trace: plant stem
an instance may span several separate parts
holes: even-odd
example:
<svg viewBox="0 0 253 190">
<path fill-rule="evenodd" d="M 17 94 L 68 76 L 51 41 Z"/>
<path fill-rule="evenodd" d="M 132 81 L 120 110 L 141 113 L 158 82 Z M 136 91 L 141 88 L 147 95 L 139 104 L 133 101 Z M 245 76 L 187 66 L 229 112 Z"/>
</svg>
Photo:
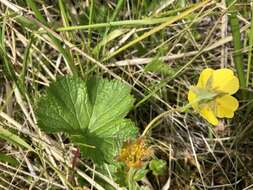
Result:
<svg viewBox="0 0 253 190">
<path fill-rule="evenodd" d="M 143 137 L 147 135 L 147 134 L 156 122 L 160 119 L 168 114 L 169 114 L 175 110 L 169 110 L 167 111 L 166 111 L 162 113 L 153 119 L 146 127 L 141 136 Z"/>
</svg>

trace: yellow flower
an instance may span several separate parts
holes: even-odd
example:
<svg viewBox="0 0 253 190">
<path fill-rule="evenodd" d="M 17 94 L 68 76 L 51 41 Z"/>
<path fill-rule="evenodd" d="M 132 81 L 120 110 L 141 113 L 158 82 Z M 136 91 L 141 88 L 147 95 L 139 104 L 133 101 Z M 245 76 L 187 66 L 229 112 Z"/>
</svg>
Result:
<svg viewBox="0 0 253 190">
<path fill-rule="evenodd" d="M 208 68 L 202 71 L 199 78 L 197 85 L 190 88 L 188 95 L 188 99 L 190 104 L 193 108 L 195 110 L 210 123 L 214 125 L 218 124 L 218 118 L 231 118 L 234 116 L 234 112 L 238 109 L 239 104 L 236 98 L 231 95 L 237 92 L 239 88 L 239 82 L 238 78 L 234 75 L 232 70 L 228 69 L 221 69 L 215 70 Z"/>
<path fill-rule="evenodd" d="M 136 140 L 124 143 L 124 144 L 121 150 L 117 159 L 118 161 L 122 161 L 123 162 L 127 165 L 129 169 L 132 168 L 140 168 L 144 165 L 145 161 L 151 157 L 153 153 L 153 150 L 149 147 L 147 145 L 144 139 L 140 137 L 136 139 Z"/>
</svg>

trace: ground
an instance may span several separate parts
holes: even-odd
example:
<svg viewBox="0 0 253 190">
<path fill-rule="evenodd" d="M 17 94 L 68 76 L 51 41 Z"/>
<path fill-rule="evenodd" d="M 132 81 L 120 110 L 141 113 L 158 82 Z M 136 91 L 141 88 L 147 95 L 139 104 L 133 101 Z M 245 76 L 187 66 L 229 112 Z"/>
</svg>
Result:
<svg viewBox="0 0 253 190">
<path fill-rule="evenodd" d="M 38 0 L 1 0 L 0 5 L 0 59 L 0 189 L 114 189 L 125 188 L 130 190 L 147 188 L 155 190 L 176 189 L 232 189 L 245 190 L 253 189 L 253 152 L 252 91 L 253 83 L 252 79 L 253 5 L 249 0 L 206 0 L 202 1 L 184 0 L 75 0 L 42 1 Z M 134 123 L 138 130 L 137 140 L 127 140 L 124 145 L 125 150 L 138 153 L 138 157 L 146 158 L 133 163 L 139 170 L 134 170 L 123 165 L 119 166 L 114 178 L 112 165 L 107 163 L 101 167 L 84 155 L 80 155 L 79 146 L 73 142 L 68 133 L 60 132 L 52 134 L 42 130 L 38 123 L 39 103 L 50 85 L 67 76 L 78 78 L 84 82 L 95 76 L 110 81 L 118 80 L 129 88 L 134 101 L 126 117 Z M 191 86 L 196 85 L 200 74 L 206 68 L 218 69 L 223 68 L 231 69 L 240 82 L 240 88 L 234 96 L 240 103 L 232 119 L 222 118 L 216 127 L 211 124 L 189 105 L 182 112 L 182 108 L 188 104 L 188 93 Z M 167 165 L 162 173 L 154 173 L 155 163 L 150 160 L 158 160 Z M 116 156 L 113 162 L 117 163 L 127 156 Z M 141 177 L 136 177 L 138 171 Z M 115 110 L 110 111 L 117 114 Z"/>
</svg>

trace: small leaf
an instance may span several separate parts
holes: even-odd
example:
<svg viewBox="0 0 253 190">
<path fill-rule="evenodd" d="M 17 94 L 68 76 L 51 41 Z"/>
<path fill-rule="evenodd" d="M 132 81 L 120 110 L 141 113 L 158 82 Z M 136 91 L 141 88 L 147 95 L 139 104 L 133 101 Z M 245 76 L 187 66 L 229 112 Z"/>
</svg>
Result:
<svg viewBox="0 0 253 190">
<path fill-rule="evenodd" d="M 149 166 L 150 170 L 152 170 L 152 172 L 155 176 L 160 175 L 164 175 L 167 167 L 167 165 L 166 161 L 159 159 L 154 160 L 150 161 Z"/>
<path fill-rule="evenodd" d="M 132 121 L 124 118 L 132 107 L 133 105 L 134 99 L 130 94 L 130 88 L 117 80 L 110 81 L 103 79 L 91 79 L 85 82 L 78 78 L 72 77 L 65 77 L 50 85 L 46 92 L 46 95 L 39 100 L 37 112 L 38 124 L 41 129 L 47 132 L 65 132 L 69 134 L 73 143 L 79 145 L 82 154 L 97 163 L 100 164 L 104 162 L 112 162 L 123 142 L 128 139 L 135 137 L 137 133 L 137 129 Z"/>
<path fill-rule="evenodd" d="M 143 168 L 144 169 L 140 169 L 130 168 L 127 174 L 127 186 L 129 190 L 141 190 L 144 188 L 138 184 L 138 181 L 142 179 L 146 174 L 147 171 Z"/>
<path fill-rule="evenodd" d="M 155 59 L 145 66 L 144 70 L 147 72 L 147 71 L 152 72 L 154 72 L 168 76 L 171 76 L 176 73 L 175 72 L 173 68 L 172 68 L 167 64 L 166 64 L 158 58 Z"/>
</svg>

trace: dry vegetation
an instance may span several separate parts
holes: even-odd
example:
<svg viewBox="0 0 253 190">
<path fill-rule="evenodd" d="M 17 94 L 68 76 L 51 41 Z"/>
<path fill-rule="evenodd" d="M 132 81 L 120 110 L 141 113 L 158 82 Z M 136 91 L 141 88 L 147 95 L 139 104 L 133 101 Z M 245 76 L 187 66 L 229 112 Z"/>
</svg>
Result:
<svg viewBox="0 0 253 190">
<path fill-rule="evenodd" d="M 101 190 L 110 188 L 102 184 L 109 183 L 112 189 L 120 189 L 114 179 L 102 172 L 90 161 L 82 157 L 73 169 L 72 163 L 76 147 L 69 143 L 68 135 L 61 133 L 52 135 L 41 132 L 37 125 L 35 111 L 39 98 L 50 83 L 62 75 L 77 75 L 85 80 L 93 75 L 111 79 L 118 79 L 131 86 L 135 101 L 135 106 L 128 115 L 138 126 L 140 134 L 153 119 L 166 111 L 172 110 L 158 120 L 150 132 L 148 140 L 154 152 L 153 156 L 166 161 L 168 166 L 165 175 L 155 178 L 149 172 L 143 182 L 155 190 L 162 189 L 185 190 L 206 189 L 222 189 L 245 190 L 253 189 L 253 158 L 252 85 L 252 73 L 251 56 L 253 37 L 251 20 L 253 7 L 252 2 L 245 0 L 216 0 L 199 1 L 195 4 L 190 0 L 117 0 L 64 0 L 52 1 L 28 0 L 24 1 L 14 0 L 0 0 L 0 59 L 0 189 L 32 189 L 36 190 L 53 189 L 95 189 Z M 207 67 L 233 69 L 241 81 L 241 90 L 235 95 L 240 102 L 240 106 L 233 119 L 221 120 L 218 126 L 213 127 L 191 109 L 183 114 L 174 109 L 187 104 L 187 95 L 190 85 L 195 84 L 201 71 Z M 157 68 L 155 64 L 165 66 Z"/>
</svg>

